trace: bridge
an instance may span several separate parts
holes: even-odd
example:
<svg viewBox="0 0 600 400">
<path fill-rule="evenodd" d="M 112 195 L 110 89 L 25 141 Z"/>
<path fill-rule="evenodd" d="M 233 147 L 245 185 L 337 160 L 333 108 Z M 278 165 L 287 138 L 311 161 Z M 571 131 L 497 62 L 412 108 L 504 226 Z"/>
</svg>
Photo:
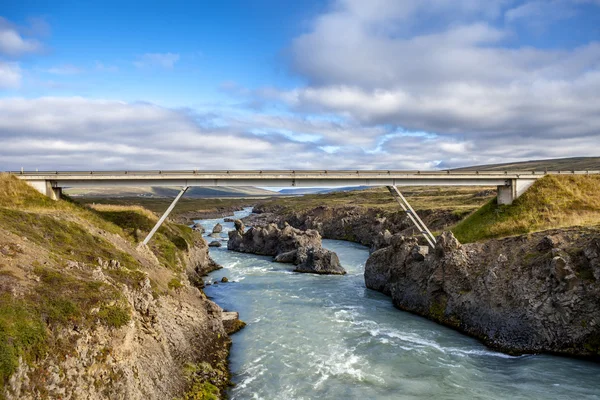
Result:
<svg viewBox="0 0 600 400">
<path fill-rule="evenodd" d="M 436 171 L 364 170 L 256 170 L 252 171 L 236 170 L 185 170 L 179 171 L 19 171 L 10 173 L 23 180 L 42 193 L 55 200 L 59 199 L 63 188 L 123 186 L 183 187 L 181 191 L 144 241 L 145 245 L 175 206 L 177 202 L 189 187 L 248 186 L 271 187 L 323 187 L 346 186 L 386 186 L 394 198 L 408 215 L 432 247 L 436 241 L 434 237 L 398 189 L 399 186 L 496 186 L 498 191 L 497 203 L 509 205 L 521 195 L 538 179 L 550 174 L 563 175 L 579 175 L 600 174 L 600 171 L 454 171 L 450 170 Z"/>
</svg>

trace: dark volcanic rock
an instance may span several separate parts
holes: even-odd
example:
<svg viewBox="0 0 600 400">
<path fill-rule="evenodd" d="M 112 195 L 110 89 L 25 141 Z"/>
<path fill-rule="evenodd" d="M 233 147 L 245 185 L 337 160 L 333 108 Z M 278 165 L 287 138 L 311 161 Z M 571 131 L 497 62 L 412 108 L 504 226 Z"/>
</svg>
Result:
<svg viewBox="0 0 600 400">
<path fill-rule="evenodd" d="M 347 273 L 342 266 L 336 253 L 326 249 L 320 248 L 316 249 L 311 247 L 312 248 L 302 248 L 297 251 L 298 255 L 296 260 L 300 262 L 293 271 L 297 272 L 307 273 L 343 275 Z"/>
<path fill-rule="evenodd" d="M 365 282 L 368 287 L 390 295 L 398 308 L 419 314 L 474 336 L 490 346 L 509 353 L 524 353 L 547 352 L 570 355 L 600 357 L 600 235 L 597 231 L 570 229 L 461 245 L 451 233 L 445 232 L 438 238 L 435 250 L 426 255 L 421 251 L 415 239 L 393 236 L 390 246 L 373 252 L 365 266 Z"/>
<path fill-rule="evenodd" d="M 216 241 L 211 241 L 208 246 L 211 247 L 221 247 L 222 245 L 223 244 L 219 241 L 214 240 Z"/>
<path fill-rule="evenodd" d="M 212 231 L 213 234 L 221 233 L 223 228 L 222 229 L 222 225 L 219 223 L 217 223 L 214 227 Z"/>
<path fill-rule="evenodd" d="M 334 252 L 321 247 L 321 237 L 318 232 L 313 230 L 303 231 L 294 228 L 286 224 L 282 229 L 274 224 L 253 227 L 244 233 L 244 224 L 239 219 L 235 223 L 236 230 L 229 232 L 228 250 L 248 253 L 273 256 L 275 262 L 292 263 L 298 267 L 294 271 L 322 274 L 344 274 L 347 272 L 341 267 L 338 257 Z"/>
<path fill-rule="evenodd" d="M 250 228 L 247 232 L 243 233 L 243 224 L 239 220 L 235 222 L 236 230 L 229 232 L 229 236 L 228 249 L 241 252 L 263 255 L 277 256 L 279 254 L 295 250 L 302 247 L 308 247 L 321 248 L 321 238 L 318 232 L 313 230 L 303 231 L 294 228 L 288 225 L 281 229 L 275 224 L 271 224 L 264 226 L 258 226 Z"/>
<path fill-rule="evenodd" d="M 370 246 L 372 251 L 389 245 L 388 241 L 393 233 L 408 236 L 418 233 L 407 214 L 400 210 L 393 212 L 376 209 L 350 205 L 340 206 L 321 206 L 307 210 L 281 213 L 277 206 L 262 204 L 254 208 L 255 213 L 244 219 L 253 224 L 277 223 L 280 227 L 285 222 L 296 228 L 304 230 L 315 229 L 323 238 L 351 241 Z M 451 210 L 439 210 L 419 210 L 418 214 L 431 230 L 441 230 L 460 221 L 461 216 Z"/>
</svg>

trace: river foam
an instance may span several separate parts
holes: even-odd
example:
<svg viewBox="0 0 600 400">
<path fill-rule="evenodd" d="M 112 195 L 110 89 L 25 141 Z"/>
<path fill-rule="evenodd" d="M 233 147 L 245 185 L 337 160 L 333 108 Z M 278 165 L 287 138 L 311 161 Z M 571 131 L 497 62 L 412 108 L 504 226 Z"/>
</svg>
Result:
<svg viewBox="0 0 600 400">
<path fill-rule="evenodd" d="M 290 265 L 271 263 L 270 258 L 230 252 L 224 247 L 210 249 L 212 257 L 225 268 L 212 273 L 210 279 L 217 280 L 224 275 L 235 282 L 207 287 L 205 292 L 224 308 L 237 310 L 249 325 L 234 336 L 230 360 L 235 386 L 230 392 L 231 399 L 426 399 L 433 398 L 456 399 L 598 399 L 600 391 L 600 366 L 589 362 L 549 356 L 528 356 L 514 357 L 488 349 L 476 340 L 422 318 L 395 309 L 388 297 L 364 288 L 363 271 L 368 252 L 366 248 L 352 243 L 324 240 L 324 246 L 338 253 L 342 264 L 349 273 L 344 277 L 292 273 Z M 233 223 L 224 223 L 221 219 L 201 222 L 209 233 L 218 221 L 227 229 L 233 229 Z M 238 218 L 245 213 L 236 213 Z"/>
</svg>

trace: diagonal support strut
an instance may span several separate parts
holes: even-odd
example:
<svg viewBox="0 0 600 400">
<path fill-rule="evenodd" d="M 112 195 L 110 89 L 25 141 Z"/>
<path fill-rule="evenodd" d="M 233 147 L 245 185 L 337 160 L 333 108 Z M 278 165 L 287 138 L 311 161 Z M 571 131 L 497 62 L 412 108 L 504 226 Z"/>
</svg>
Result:
<svg viewBox="0 0 600 400">
<path fill-rule="evenodd" d="M 430 246 L 433 248 L 435 247 L 436 240 L 434 236 L 430 231 L 425 224 L 414 210 L 406 199 L 401 193 L 396 186 L 387 186 L 387 188 L 403 210 L 407 213 L 411 220 L 420 232 L 425 238 Z"/>
<path fill-rule="evenodd" d="M 147 245 L 147 244 L 151 239 L 155 233 L 160 227 L 165 220 L 172 211 L 179 200 L 185 193 L 189 187 L 185 186 L 180 192 L 165 212 L 161 217 L 147 236 L 143 241 L 143 245 Z"/>
</svg>

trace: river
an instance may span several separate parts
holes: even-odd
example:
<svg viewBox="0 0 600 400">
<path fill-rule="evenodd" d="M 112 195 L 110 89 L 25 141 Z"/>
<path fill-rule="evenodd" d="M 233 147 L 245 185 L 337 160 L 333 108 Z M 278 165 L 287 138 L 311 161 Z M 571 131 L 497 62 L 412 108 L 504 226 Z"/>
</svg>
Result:
<svg viewBox="0 0 600 400">
<path fill-rule="evenodd" d="M 233 282 L 208 286 L 204 291 L 221 307 L 239 312 L 247 327 L 233 336 L 230 365 L 235 385 L 229 393 L 231 399 L 522 399 L 600 399 L 600 365 L 580 360 L 543 355 L 513 357 L 490 350 L 476 340 L 415 315 L 397 310 L 392 306 L 390 298 L 365 287 L 363 275 L 369 249 L 353 243 L 323 239 L 323 246 L 336 252 L 348 274 L 344 276 L 323 276 L 293 273 L 291 265 L 271 262 L 271 258 L 227 251 L 225 242 L 222 248 L 211 248 L 211 257 L 225 268 L 210 274 L 212 282 L 226 276 Z M 199 221 L 209 233 L 217 222 L 223 225 L 223 240 L 234 224 L 215 219 Z M 236 212 L 236 219 L 248 215 L 249 210 Z"/>
</svg>

